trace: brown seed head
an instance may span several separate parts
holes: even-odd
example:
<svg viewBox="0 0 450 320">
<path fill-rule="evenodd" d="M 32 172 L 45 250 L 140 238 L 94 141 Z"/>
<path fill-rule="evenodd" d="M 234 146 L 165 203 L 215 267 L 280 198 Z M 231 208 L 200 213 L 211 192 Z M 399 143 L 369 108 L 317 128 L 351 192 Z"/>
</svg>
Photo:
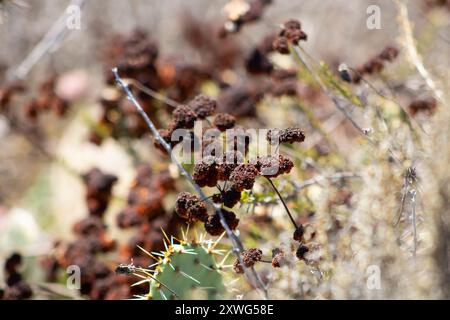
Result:
<svg viewBox="0 0 450 320">
<path fill-rule="evenodd" d="M 289 45 L 287 38 L 283 37 L 277 37 L 273 42 L 273 49 L 281 54 L 286 55 L 290 54 L 290 50 Z"/>
<path fill-rule="evenodd" d="M 398 49 L 394 47 L 388 46 L 380 53 L 379 58 L 381 58 L 383 60 L 391 62 L 398 56 L 399 52 L 399 50 Z"/>
<path fill-rule="evenodd" d="M 197 121 L 197 116 L 195 112 L 189 107 L 185 105 L 180 105 L 173 111 L 172 116 L 172 122 L 170 128 L 170 129 L 174 130 L 175 129 L 192 129 L 194 126 L 196 119 Z"/>
<path fill-rule="evenodd" d="M 296 252 L 296 255 L 299 260 L 303 260 L 305 259 L 305 255 L 309 252 L 309 248 L 308 247 L 304 245 L 300 245 Z"/>
<path fill-rule="evenodd" d="M 236 121 L 235 117 L 229 114 L 223 113 L 218 113 L 214 119 L 214 126 L 223 132 L 234 127 L 236 122 Z"/>
<path fill-rule="evenodd" d="M 287 263 L 285 256 L 285 254 L 283 250 L 278 248 L 274 248 L 276 249 L 272 250 L 272 266 L 275 268 L 279 268 Z"/>
<path fill-rule="evenodd" d="M 218 174 L 216 168 L 215 158 L 212 156 L 205 157 L 199 162 L 194 166 L 193 174 L 193 178 L 196 183 L 201 187 L 206 187 L 204 186 L 212 187 L 216 186 L 218 181 Z"/>
<path fill-rule="evenodd" d="M 209 217 L 205 223 L 205 229 L 208 233 L 209 234 L 213 236 L 218 236 L 222 234 L 225 230 L 222 225 L 220 221 L 220 217 L 217 212 L 213 215 L 209 216 Z M 224 209 L 220 209 L 224 217 L 226 223 L 227 223 L 231 230 L 235 230 L 237 228 L 239 221 L 240 220 L 236 218 L 236 215 L 232 212 Z"/>
<path fill-rule="evenodd" d="M 249 190 L 252 189 L 259 172 L 255 165 L 251 164 L 241 164 L 234 169 L 230 176 L 229 180 L 232 184 L 232 188 L 237 191 L 241 192 L 245 190 Z"/>
<path fill-rule="evenodd" d="M 285 129 L 281 130 L 276 129 L 274 130 L 269 130 L 267 134 L 267 141 L 272 142 L 272 141 L 276 141 L 278 139 L 279 143 L 289 143 L 300 142 L 298 143 L 304 142 L 305 138 L 304 132 L 299 128 L 295 127 Z"/>
<path fill-rule="evenodd" d="M 198 196 L 191 194 L 187 192 L 182 192 L 178 195 L 175 206 L 175 210 L 180 217 L 190 220 L 189 222 L 201 221 L 205 221 L 208 217 L 207 211 L 205 203 L 200 200 Z"/>
<path fill-rule="evenodd" d="M 197 95 L 189 104 L 189 108 L 190 106 L 199 119 L 204 119 L 214 114 L 214 113 L 216 109 L 217 105 L 216 101 L 207 96 L 203 95 Z"/>
</svg>

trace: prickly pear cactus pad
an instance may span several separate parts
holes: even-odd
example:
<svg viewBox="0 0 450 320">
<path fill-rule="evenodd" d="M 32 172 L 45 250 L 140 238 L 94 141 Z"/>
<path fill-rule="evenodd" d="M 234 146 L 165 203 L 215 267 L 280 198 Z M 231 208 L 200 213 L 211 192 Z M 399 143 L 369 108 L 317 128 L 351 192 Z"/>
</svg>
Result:
<svg viewBox="0 0 450 320">
<path fill-rule="evenodd" d="M 166 237 L 165 245 L 166 249 L 162 252 L 157 252 L 147 253 L 157 261 L 147 269 L 141 268 L 136 268 L 135 274 L 143 279 L 134 285 L 138 285 L 147 282 L 149 283 L 149 294 L 142 296 L 136 298 L 145 299 L 165 300 L 172 299 L 179 299 L 183 300 L 190 299 L 219 299 L 225 288 L 223 281 L 223 269 L 229 266 L 223 265 L 227 259 L 229 252 L 216 248 L 221 237 L 217 240 L 205 239 L 205 235 L 201 235 L 198 239 L 190 242 L 183 240 L 177 240 L 172 237 L 170 240 Z M 222 262 L 216 262 L 218 258 Z M 186 240 L 186 235 L 182 237 Z"/>
</svg>

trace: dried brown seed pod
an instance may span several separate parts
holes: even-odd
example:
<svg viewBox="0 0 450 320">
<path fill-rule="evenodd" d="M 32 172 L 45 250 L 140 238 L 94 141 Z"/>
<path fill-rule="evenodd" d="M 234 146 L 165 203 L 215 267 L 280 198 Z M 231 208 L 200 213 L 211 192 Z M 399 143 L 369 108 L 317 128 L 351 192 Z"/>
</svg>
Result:
<svg viewBox="0 0 450 320">
<path fill-rule="evenodd" d="M 113 185 L 117 182 L 118 178 L 114 175 L 108 174 L 103 173 L 100 169 L 96 168 L 92 168 L 87 174 L 82 175 L 83 180 L 88 188 L 94 191 L 99 192 L 111 192 Z"/>
<path fill-rule="evenodd" d="M 291 171 L 294 166 L 294 164 L 291 160 L 281 154 L 277 156 L 273 155 L 262 156 L 250 161 L 250 163 L 254 164 L 259 171 L 262 176 L 271 178 L 275 178 L 283 174 L 287 174 Z"/>
<path fill-rule="evenodd" d="M 124 229 L 132 227 L 141 225 L 144 221 L 144 220 L 143 216 L 138 214 L 132 207 L 126 207 L 124 210 L 119 213 L 116 217 L 116 221 L 119 228 Z"/>
<path fill-rule="evenodd" d="M 225 230 L 222 225 L 220 221 L 220 217 L 218 213 L 217 212 L 213 215 L 209 216 L 208 220 L 205 223 L 205 229 L 207 233 L 213 236 L 218 236 L 222 234 Z M 230 228 L 231 230 L 235 230 L 239 224 L 239 220 L 233 212 L 224 209 L 220 209 L 222 214 L 223 214 L 225 221 Z"/>
<path fill-rule="evenodd" d="M 307 39 L 308 38 L 306 33 L 300 29 L 287 29 L 287 27 L 284 31 L 284 37 L 291 43 L 295 45 L 298 45 L 300 41 L 306 41 Z"/>
<path fill-rule="evenodd" d="M 257 75 L 262 74 L 270 74 L 274 68 L 274 67 L 267 55 L 260 50 L 259 48 L 255 48 L 246 59 L 245 63 L 245 67 L 248 73 Z"/>
<path fill-rule="evenodd" d="M 170 125 L 170 129 L 172 130 L 179 129 L 192 129 L 194 126 L 197 119 L 197 116 L 195 112 L 189 107 L 185 105 L 180 105 L 173 111 L 172 116 L 172 121 Z"/>
<path fill-rule="evenodd" d="M 304 245 L 300 245 L 296 252 L 296 255 L 299 260 L 303 260 L 305 259 L 305 255 L 309 252 L 309 248 L 308 247 Z"/>
<path fill-rule="evenodd" d="M 283 25 L 283 29 L 288 30 L 301 30 L 301 22 L 299 20 L 293 19 L 289 19 L 291 20 L 287 20 Z"/>
<path fill-rule="evenodd" d="M 242 262 L 246 268 L 250 268 L 254 266 L 257 262 L 261 261 L 262 257 L 262 251 L 259 249 L 255 248 L 251 248 L 241 253 Z M 234 263 L 233 265 L 233 269 L 236 273 L 241 274 L 245 271 L 244 270 L 238 258 Z"/>
<path fill-rule="evenodd" d="M 294 166 L 294 164 L 291 160 L 286 157 L 282 155 L 280 155 L 279 158 L 279 167 L 280 173 L 285 174 L 291 173 L 290 172 Z"/>
<path fill-rule="evenodd" d="M 242 274 L 244 273 L 244 269 L 240 263 L 239 260 L 235 260 L 235 262 L 233 264 L 233 271 L 238 274 Z"/>
<path fill-rule="evenodd" d="M 262 258 L 262 250 L 261 250 L 257 248 L 250 248 L 252 249 L 245 250 L 245 251 L 241 253 L 243 262 L 246 267 L 252 267 L 255 263 L 259 262 Z"/>
<path fill-rule="evenodd" d="M 87 204 L 89 211 L 91 215 L 102 216 L 106 210 L 112 193 L 112 189 L 113 185 L 117 182 L 117 177 L 113 175 L 109 174 L 105 174 L 97 168 L 93 168 L 87 173 L 81 176 L 86 186 L 86 196 Z"/>
<path fill-rule="evenodd" d="M 33 293 L 30 286 L 24 281 L 22 276 L 19 272 L 18 268 L 19 268 L 22 262 L 22 256 L 18 253 L 14 253 L 6 259 L 4 266 L 6 289 L 2 292 L 0 292 L 0 300 L 4 299 L 9 300 L 18 300 L 27 299 L 31 297 Z"/>
<path fill-rule="evenodd" d="M 432 114 L 436 111 L 437 107 L 437 100 L 431 97 L 427 98 L 414 100 L 414 101 L 410 103 L 409 108 L 410 111 L 412 115 L 415 115 L 421 112 L 427 113 L 431 115 Z"/>
<path fill-rule="evenodd" d="M 172 175 L 169 170 L 166 169 L 159 172 L 153 176 L 148 187 L 153 189 L 156 190 L 162 194 L 175 190 L 175 181 Z"/>
<path fill-rule="evenodd" d="M 300 142 L 298 143 L 304 142 L 305 138 L 304 132 L 299 128 L 293 127 L 281 130 L 276 129 L 274 130 L 269 130 L 267 134 L 267 141 L 271 142 L 279 140 L 277 141 L 280 143 L 291 143 Z"/>
<path fill-rule="evenodd" d="M 220 193 L 214 194 L 212 200 L 216 203 L 220 203 L 229 208 L 232 208 L 240 201 L 241 197 L 241 192 L 231 189 L 230 190 L 224 191 Z"/>
<path fill-rule="evenodd" d="M 204 202 L 202 202 L 198 196 L 191 194 L 187 192 L 183 192 L 178 195 L 175 206 L 175 210 L 179 216 L 186 219 L 190 222 L 200 221 L 205 222 L 208 217 L 206 206 Z"/>
<path fill-rule="evenodd" d="M 102 218 L 95 216 L 90 216 L 88 217 L 83 219 L 75 224 L 73 228 L 74 233 L 81 236 L 86 236 L 93 235 L 97 236 L 104 232 L 106 230 L 106 226 Z"/>
<path fill-rule="evenodd" d="M 289 42 L 294 45 L 298 45 L 300 41 L 307 41 L 307 35 L 301 28 L 301 23 L 297 20 L 291 19 L 284 23 L 282 28 L 277 37 L 273 43 L 273 49 L 277 51 L 282 54 L 290 54 L 289 46 Z"/>
<path fill-rule="evenodd" d="M 198 95 L 187 105 L 192 108 L 192 109 L 199 119 L 204 119 L 208 117 L 213 115 L 216 109 L 217 105 L 216 101 L 213 99 L 207 96 L 203 95 Z"/>
<path fill-rule="evenodd" d="M 151 188 L 147 187 L 140 187 L 136 188 L 132 191 L 133 195 L 130 194 L 129 200 L 134 200 L 130 203 L 133 207 L 137 214 L 147 218 L 153 218 L 160 215 L 164 213 L 164 207 L 162 199 L 164 193 L 153 186 Z"/>
<path fill-rule="evenodd" d="M 190 206 L 188 209 L 188 221 L 191 222 L 201 221 L 202 222 L 206 222 L 209 216 L 204 202 L 198 201 Z"/>
<path fill-rule="evenodd" d="M 231 174 L 236 167 L 244 162 L 244 157 L 241 152 L 235 151 L 229 151 L 221 156 L 216 158 L 215 163 L 216 161 L 216 169 L 218 176 L 217 176 L 219 181 L 226 181 L 229 179 Z"/>
<path fill-rule="evenodd" d="M 193 172 L 193 178 L 196 183 L 201 187 L 206 187 L 204 186 L 212 187 L 216 186 L 218 181 L 218 174 L 216 168 L 215 158 L 212 156 L 207 156 L 202 159 L 199 163 L 195 164 Z"/>
<path fill-rule="evenodd" d="M 234 169 L 230 176 L 229 180 L 232 184 L 232 188 L 237 191 L 241 192 L 245 190 L 249 190 L 252 189 L 259 172 L 255 165 L 251 164 L 241 164 Z"/>
<path fill-rule="evenodd" d="M 365 63 L 362 68 L 362 73 L 371 74 L 375 73 L 379 73 L 384 69 L 384 65 L 383 60 L 377 57 L 376 57 Z"/>
<path fill-rule="evenodd" d="M 23 281 L 18 282 L 12 286 L 8 287 L 5 291 L 4 295 L 6 300 L 22 300 L 31 298 L 33 294 L 33 292 L 31 288 L 28 284 Z"/>
<path fill-rule="evenodd" d="M 224 113 L 220 113 L 216 115 L 216 116 L 213 123 L 216 128 L 223 132 L 234 127 L 236 122 L 236 121 L 235 117 L 229 114 Z"/>
<path fill-rule="evenodd" d="M 285 37 L 277 37 L 273 42 L 273 49 L 281 54 L 288 55 L 286 54 L 290 54 L 289 42 L 288 41 Z"/>
<path fill-rule="evenodd" d="M 231 189 L 222 193 L 221 198 L 222 203 L 227 207 L 230 208 L 234 207 L 240 200 L 241 198 L 241 192 L 237 191 L 233 189 Z"/>
<path fill-rule="evenodd" d="M 272 0 L 253 0 L 248 3 L 244 2 L 230 2 L 224 7 L 224 11 L 228 14 L 228 19 L 222 27 L 219 33 L 219 37 L 224 38 L 229 34 L 235 33 L 239 31 L 244 25 L 258 20 L 263 16 L 264 8 L 272 2 Z"/>
<path fill-rule="evenodd" d="M 13 253 L 7 258 L 4 264 L 4 267 L 5 273 L 9 275 L 18 272 L 18 269 L 22 262 L 22 256 L 18 253 Z"/>
<path fill-rule="evenodd" d="M 287 263 L 287 261 L 285 257 L 285 254 L 283 250 L 278 248 L 274 248 L 276 249 L 272 250 L 272 266 L 275 268 L 279 268 Z"/>
<path fill-rule="evenodd" d="M 391 62 L 398 56 L 399 52 L 400 51 L 396 48 L 391 46 L 387 46 L 379 55 L 379 59 L 380 58 L 383 60 Z"/>
<path fill-rule="evenodd" d="M 353 71 L 351 75 L 351 83 L 359 83 L 365 74 L 376 74 L 381 72 L 385 68 L 384 62 L 392 62 L 399 55 L 399 51 L 396 47 L 388 46 L 378 55 L 374 57 L 361 66 L 360 66 Z"/>
</svg>

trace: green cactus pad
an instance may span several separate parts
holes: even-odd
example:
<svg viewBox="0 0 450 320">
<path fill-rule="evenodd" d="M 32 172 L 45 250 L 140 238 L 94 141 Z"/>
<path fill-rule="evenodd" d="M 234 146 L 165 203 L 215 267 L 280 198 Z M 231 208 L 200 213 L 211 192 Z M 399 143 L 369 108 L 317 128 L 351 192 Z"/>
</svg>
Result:
<svg viewBox="0 0 450 320">
<path fill-rule="evenodd" d="M 140 298 L 159 300 L 176 299 L 186 300 L 189 299 L 207 299 L 211 300 L 218 299 L 224 291 L 225 287 L 223 283 L 222 268 L 228 254 L 224 255 L 224 250 L 219 250 L 215 248 L 218 241 L 206 240 L 195 241 L 191 243 L 185 241 L 175 244 L 173 238 L 166 246 L 166 250 L 159 253 L 147 253 L 157 259 L 157 263 L 151 266 L 152 271 L 148 270 L 143 274 L 138 272 L 138 275 L 144 279 L 137 284 L 149 282 L 149 293 L 145 296 Z M 216 256 L 222 256 L 222 263 L 217 263 Z M 140 268 L 140 272 L 147 270 Z"/>
</svg>

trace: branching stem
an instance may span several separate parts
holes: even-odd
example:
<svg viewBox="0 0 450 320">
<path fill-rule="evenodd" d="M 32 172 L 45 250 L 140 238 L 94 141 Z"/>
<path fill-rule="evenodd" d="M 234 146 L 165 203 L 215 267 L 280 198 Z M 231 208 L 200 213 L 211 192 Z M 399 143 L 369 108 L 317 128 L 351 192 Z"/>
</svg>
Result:
<svg viewBox="0 0 450 320">
<path fill-rule="evenodd" d="M 267 290 L 259 276 L 253 268 L 246 268 L 242 260 L 240 253 L 244 251 L 244 248 L 238 236 L 231 230 L 226 221 L 219 205 L 215 204 L 211 199 L 207 197 L 203 191 L 193 179 L 192 177 L 172 153 L 172 147 L 162 138 L 154 124 L 146 113 L 129 88 L 129 84 L 124 81 L 120 76 L 116 67 L 111 71 L 113 72 L 117 82 L 124 91 L 129 99 L 133 104 L 146 123 L 155 138 L 171 157 L 172 162 L 177 166 L 180 171 L 181 175 L 183 175 L 195 190 L 201 199 L 205 199 L 206 202 L 214 208 L 216 213 L 219 217 L 220 221 L 232 243 L 233 247 L 233 251 L 239 261 L 244 268 L 244 271 L 249 278 L 253 280 L 252 283 L 262 292 L 265 299 L 268 298 Z"/>
</svg>

